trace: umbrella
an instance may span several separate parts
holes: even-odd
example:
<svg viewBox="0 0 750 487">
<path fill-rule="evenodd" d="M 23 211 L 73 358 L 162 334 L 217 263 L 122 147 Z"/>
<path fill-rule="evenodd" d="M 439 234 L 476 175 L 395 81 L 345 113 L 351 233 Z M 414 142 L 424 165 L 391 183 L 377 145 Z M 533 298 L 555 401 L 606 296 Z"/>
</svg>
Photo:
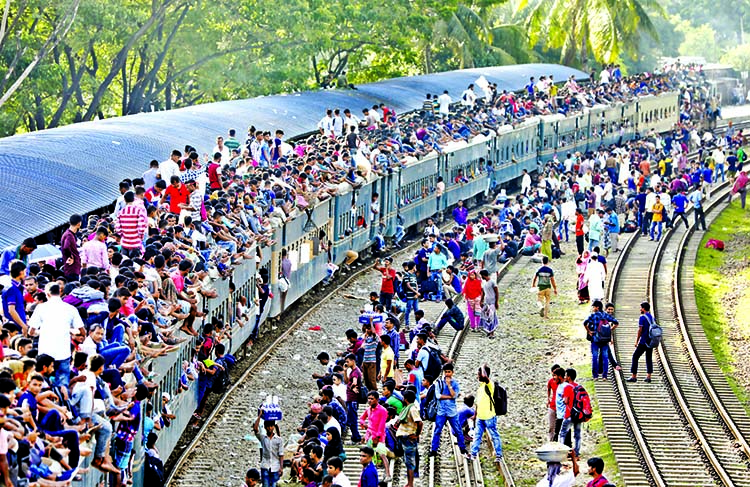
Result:
<svg viewBox="0 0 750 487">
<path fill-rule="evenodd" d="M 62 254 L 60 249 L 54 245 L 50 244 L 39 245 L 29 256 L 29 262 L 33 262 L 46 261 L 50 259 L 56 259 L 62 257 Z"/>
</svg>

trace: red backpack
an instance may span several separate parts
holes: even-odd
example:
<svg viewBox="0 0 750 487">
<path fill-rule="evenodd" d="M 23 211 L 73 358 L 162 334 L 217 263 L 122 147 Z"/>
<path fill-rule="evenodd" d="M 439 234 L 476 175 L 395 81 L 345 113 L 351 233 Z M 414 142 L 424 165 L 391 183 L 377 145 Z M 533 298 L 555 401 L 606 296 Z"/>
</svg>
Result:
<svg viewBox="0 0 750 487">
<path fill-rule="evenodd" d="M 574 397 L 570 416 L 573 423 L 579 423 L 588 422 L 593 416 L 590 398 L 586 390 L 580 385 L 575 385 L 573 392 Z"/>
</svg>

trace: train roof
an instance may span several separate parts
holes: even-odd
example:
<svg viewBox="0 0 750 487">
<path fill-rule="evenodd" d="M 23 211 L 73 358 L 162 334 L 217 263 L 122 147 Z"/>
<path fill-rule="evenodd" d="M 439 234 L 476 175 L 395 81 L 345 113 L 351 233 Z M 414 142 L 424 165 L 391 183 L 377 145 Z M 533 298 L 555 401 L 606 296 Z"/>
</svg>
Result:
<svg viewBox="0 0 750 487">
<path fill-rule="evenodd" d="M 26 237 L 42 235 L 60 226 L 74 213 L 84 214 L 109 205 L 118 195 L 118 184 L 122 179 L 138 177 L 147 169 L 150 159 L 165 160 L 173 149 L 182 149 L 187 142 L 201 153 L 211 151 L 216 136 L 225 134 L 234 127 L 242 140 L 250 124 L 263 130 L 284 129 L 287 139 L 314 131 L 326 108 L 350 108 L 355 115 L 376 103 L 384 103 L 400 113 L 420 108 L 426 93 L 440 94 L 446 89 L 455 101 L 467 86 L 481 76 L 497 84 L 499 90 L 517 90 L 522 88 L 531 76 L 553 75 L 558 82 L 572 75 L 579 79 L 588 78 L 584 72 L 560 65 L 548 64 L 519 65 L 470 69 L 392 79 L 357 86 L 356 90 L 321 90 L 205 104 L 167 111 L 153 112 L 69 125 L 53 129 L 17 135 L 0 139 L 0 229 L 0 249 L 16 245 Z"/>
</svg>

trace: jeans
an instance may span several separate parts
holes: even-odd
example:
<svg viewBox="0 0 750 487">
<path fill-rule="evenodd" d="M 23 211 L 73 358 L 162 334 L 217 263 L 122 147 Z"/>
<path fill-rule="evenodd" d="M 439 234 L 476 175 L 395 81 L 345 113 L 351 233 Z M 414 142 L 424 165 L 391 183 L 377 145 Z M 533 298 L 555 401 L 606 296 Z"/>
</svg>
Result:
<svg viewBox="0 0 750 487">
<path fill-rule="evenodd" d="M 406 466 L 407 470 L 412 472 L 416 470 L 418 443 L 418 441 L 409 439 L 407 436 L 400 436 L 398 438 L 404 451 L 404 462 Z"/>
<path fill-rule="evenodd" d="M 102 355 L 105 360 L 105 367 L 110 367 L 118 368 L 123 364 L 130 354 L 131 352 L 130 347 L 116 343 L 112 343 L 99 350 L 99 354 Z"/>
<path fill-rule="evenodd" d="M 103 425 L 93 433 L 96 440 L 95 452 L 94 454 L 95 458 L 104 458 L 107 452 L 107 447 L 113 432 L 112 425 L 109 420 L 104 418 L 97 414 L 92 415 L 93 425 Z"/>
<path fill-rule="evenodd" d="M 430 270 L 430 278 L 436 283 L 437 287 L 437 300 L 442 302 L 443 294 L 443 289 L 442 270 Z"/>
<path fill-rule="evenodd" d="M 684 212 L 679 212 L 675 211 L 672 216 L 672 221 L 675 226 L 679 224 L 677 221 L 678 218 L 681 218 L 684 223 L 686 228 L 687 228 L 689 227 L 689 223 L 687 218 Z"/>
<path fill-rule="evenodd" d="M 724 164 L 719 164 L 715 166 L 716 170 L 717 177 L 716 179 L 718 182 L 718 176 L 720 173 L 722 184 L 725 180 L 725 175 Z"/>
<path fill-rule="evenodd" d="M 263 487 L 276 487 L 278 480 L 279 482 L 281 472 L 273 472 L 268 469 L 261 469 L 261 482 Z"/>
<path fill-rule="evenodd" d="M 702 230 L 706 231 L 706 226 L 704 212 L 702 207 L 695 207 L 694 210 L 694 220 L 696 228 L 698 227 L 700 222 Z"/>
<path fill-rule="evenodd" d="M 558 229 L 558 232 L 560 235 L 561 240 L 563 236 L 563 229 L 564 231 L 565 241 L 568 242 L 569 240 L 569 224 L 568 220 L 564 219 L 560 221 Z"/>
<path fill-rule="evenodd" d="M 217 241 L 216 244 L 223 248 L 227 250 L 232 254 L 238 253 L 237 252 L 237 244 L 233 241 Z"/>
<path fill-rule="evenodd" d="M 55 367 L 54 374 L 54 384 L 58 386 L 63 386 L 67 388 L 69 387 L 70 377 L 70 358 L 63 360 L 56 360 L 54 367 Z"/>
<path fill-rule="evenodd" d="M 447 316 L 443 315 L 437 324 L 435 330 L 436 333 L 440 331 L 447 323 L 457 331 L 463 330 L 464 326 L 464 323 L 459 323 Z"/>
<path fill-rule="evenodd" d="M 636 376 L 638 368 L 638 362 L 641 356 L 645 353 L 646 369 L 648 374 L 653 374 L 653 357 L 652 359 L 653 349 L 648 347 L 644 344 L 640 343 L 633 354 L 631 366 L 631 373 Z"/>
<path fill-rule="evenodd" d="M 584 236 L 582 235 L 578 235 L 575 237 L 577 249 L 579 255 L 583 254 L 584 248 Z"/>
<path fill-rule="evenodd" d="M 609 366 L 609 343 L 603 343 L 600 344 L 592 341 L 591 345 L 592 363 L 592 375 L 594 379 L 598 378 L 600 375 L 606 379 Z"/>
<path fill-rule="evenodd" d="M 86 387 L 78 387 L 70 397 L 70 403 L 77 408 L 79 416 L 84 419 L 92 418 L 93 412 L 93 394 L 90 388 Z"/>
<path fill-rule="evenodd" d="M 358 443 L 361 441 L 361 436 L 358 429 L 358 424 L 359 420 L 358 415 L 358 403 L 355 401 L 348 401 L 347 404 L 347 423 L 344 432 L 347 426 L 351 431 L 351 441 Z"/>
<path fill-rule="evenodd" d="M 71 468 L 76 468 L 79 464 L 80 457 L 79 440 L 79 436 L 77 430 L 64 430 L 64 421 L 58 410 L 51 410 L 43 417 L 38 425 L 41 431 L 51 436 L 56 436 L 62 438 L 64 445 L 71 450 L 68 455 L 69 464 Z"/>
<path fill-rule="evenodd" d="M 662 235 L 662 221 L 652 221 L 651 226 L 650 233 L 650 237 L 653 241 L 655 231 L 658 227 L 658 236 L 655 240 L 660 240 Z"/>
<path fill-rule="evenodd" d="M 403 239 L 405 237 L 405 233 L 404 228 L 402 225 L 397 225 L 396 228 L 394 236 L 394 244 L 396 245 L 400 245 L 400 243 Z"/>
<path fill-rule="evenodd" d="M 410 310 L 412 310 L 416 313 L 419 309 L 418 304 L 419 301 L 418 298 L 406 299 L 406 309 L 404 313 L 404 318 L 406 327 L 408 328 L 410 323 L 409 318 L 410 314 Z"/>
<path fill-rule="evenodd" d="M 387 312 L 391 312 L 392 306 L 392 302 L 394 294 L 392 293 L 380 292 L 380 297 L 379 295 L 380 304 L 382 304 Z"/>
<path fill-rule="evenodd" d="M 128 249 L 123 247 L 121 250 L 122 255 L 127 258 L 133 259 L 138 258 L 142 255 L 142 252 L 141 247 L 132 248 Z"/>
<path fill-rule="evenodd" d="M 589 241 L 588 250 L 592 252 L 593 248 L 599 246 L 599 240 L 597 240 L 589 238 Z"/>
<path fill-rule="evenodd" d="M 645 236 L 648 232 L 649 227 L 650 228 L 653 216 L 653 212 L 645 212 L 642 219 L 641 226 L 641 234 Z"/>
<path fill-rule="evenodd" d="M 503 458 L 502 445 L 502 441 L 497 429 L 497 421 L 496 416 L 485 420 L 477 419 L 474 437 L 471 448 L 471 456 L 478 456 L 485 430 L 489 432 L 491 440 L 495 450 L 496 460 Z"/>
<path fill-rule="evenodd" d="M 574 436 L 574 449 L 577 456 L 580 455 L 581 437 L 581 427 L 582 423 L 574 423 L 571 418 L 567 418 L 563 420 L 563 421 L 558 439 L 559 442 L 563 442 L 564 439 L 570 430 L 572 425 Z"/>
<path fill-rule="evenodd" d="M 438 414 L 436 417 L 435 426 L 431 444 L 431 451 L 435 452 L 439 449 L 442 430 L 447 422 L 449 423 L 453 434 L 457 440 L 459 448 L 462 452 L 465 451 L 465 445 L 463 432 L 459 423 L 459 417 L 456 415 L 450 417 Z"/>
<path fill-rule="evenodd" d="M 110 344 L 114 344 L 123 345 L 124 343 L 125 331 L 125 327 L 121 324 L 117 324 L 113 329 L 112 334 L 110 340 Z"/>
</svg>

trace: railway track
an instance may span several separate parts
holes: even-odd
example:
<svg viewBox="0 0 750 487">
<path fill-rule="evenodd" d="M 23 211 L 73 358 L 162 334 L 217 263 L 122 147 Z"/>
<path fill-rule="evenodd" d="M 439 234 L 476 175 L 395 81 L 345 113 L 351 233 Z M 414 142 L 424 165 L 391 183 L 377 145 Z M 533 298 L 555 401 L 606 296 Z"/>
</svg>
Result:
<svg viewBox="0 0 750 487">
<path fill-rule="evenodd" d="M 227 474 L 228 469 L 206 459 L 203 451 L 214 448 L 233 448 L 230 438 L 236 439 L 239 432 L 252 434 L 251 426 L 257 414 L 257 406 L 262 399 L 257 392 L 257 388 L 249 387 L 250 382 L 269 382 L 273 379 L 272 371 L 288 370 L 290 360 L 295 360 L 295 335 L 303 330 L 310 318 L 343 292 L 350 291 L 355 281 L 372 270 L 370 266 L 365 265 L 353 273 L 343 282 L 331 290 L 327 297 L 317 303 L 308 310 L 273 342 L 248 368 L 220 400 L 173 467 L 167 479 L 166 485 L 192 487 L 218 481 L 241 479 L 245 466 L 231 468 L 236 471 L 233 475 Z M 426 319 L 436 322 L 444 307 L 442 303 L 422 302 L 419 309 L 425 309 Z M 313 380 L 305 379 L 297 385 L 298 378 L 282 389 L 297 389 L 302 395 L 313 396 L 316 392 L 312 386 L 309 391 L 300 387 L 302 382 L 313 384 Z M 398 257 L 410 256 L 419 246 L 419 240 L 392 254 L 395 262 L 399 262 Z M 356 461 L 345 462 L 344 472 L 352 478 L 358 478 L 360 468 Z M 348 458 L 357 458 L 357 447 L 349 444 L 346 448 Z M 398 475 L 402 470 L 397 463 L 394 467 L 393 478 L 405 478 L 405 473 Z M 230 466 L 242 459 L 236 454 L 230 453 L 228 460 Z M 454 330 L 446 326 L 441 343 L 447 340 L 447 332 Z M 486 210 L 490 206 L 482 206 L 471 212 Z M 270 393 L 277 393 L 270 383 L 267 388 Z M 477 463 L 479 471 L 476 475 L 481 479 L 481 466 Z M 442 232 L 449 227 L 451 223 L 443 225 Z M 217 479 L 217 472 L 222 473 L 222 479 Z M 360 405 L 360 415 L 365 405 Z"/>
<path fill-rule="evenodd" d="M 634 236 L 628 243 L 616 266 L 610 285 L 610 295 L 618 309 L 617 316 L 622 324 L 615 332 L 616 357 L 627 372 L 636 335 L 639 305 L 642 300 L 650 301 L 656 318 L 664 329 L 664 343 L 654 355 L 654 383 L 624 383 L 626 373 L 616 373 L 612 394 L 599 394 L 603 414 L 625 418 L 625 427 L 608 431 L 625 485 L 690 486 L 750 486 L 750 474 L 742 451 L 747 447 L 742 432 L 748 430 L 747 415 L 729 389 L 719 368 L 705 365 L 711 363 L 712 352 L 705 339 L 695 307 L 690 315 L 680 300 L 686 294 L 692 295 L 692 287 L 685 289 L 686 275 L 679 270 L 685 254 L 685 245 L 693 234 L 680 228 L 666 233 L 658 244 Z M 726 193 L 726 186 L 715 193 L 706 213 L 708 218 L 716 214 L 722 206 L 720 200 Z M 691 347 L 701 334 L 705 346 Z M 723 383 L 720 396 L 714 385 Z M 713 381 L 705 380 L 710 372 Z M 746 429 L 737 429 L 739 423 Z"/>
<path fill-rule="evenodd" d="M 457 441 L 447 424 L 442 433 L 440 450 L 437 457 L 429 457 L 427 487 L 446 487 L 450 486 L 463 487 L 483 487 L 485 482 L 479 458 L 472 461 L 465 458 L 461 453 Z M 483 355 L 488 339 L 481 333 L 470 333 L 467 319 L 464 329 L 458 332 L 449 326 L 443 328 L 437 338 L 442 350 L 449 350 L 446 354 L 456 365 L 456 376 L 463 389 L 464 396 L 469 393 L 476 381 L 475 375 L 476 363 L 484 363 Z M 502 295 L 512 282 L 515 276 L 523 266 L 515 259 L 504 264 L 498 271 L 498 290 Z M 506 487 L 514 487 L 515 483 L 504 457 L 499 466 Z M 494 451 L 490 439 L 486 434 L 490 452 Z M 431 439 L 434 426 L 429 428 Z M 465 448 L 470 449 L 468 441 Z"/>
</svg>

